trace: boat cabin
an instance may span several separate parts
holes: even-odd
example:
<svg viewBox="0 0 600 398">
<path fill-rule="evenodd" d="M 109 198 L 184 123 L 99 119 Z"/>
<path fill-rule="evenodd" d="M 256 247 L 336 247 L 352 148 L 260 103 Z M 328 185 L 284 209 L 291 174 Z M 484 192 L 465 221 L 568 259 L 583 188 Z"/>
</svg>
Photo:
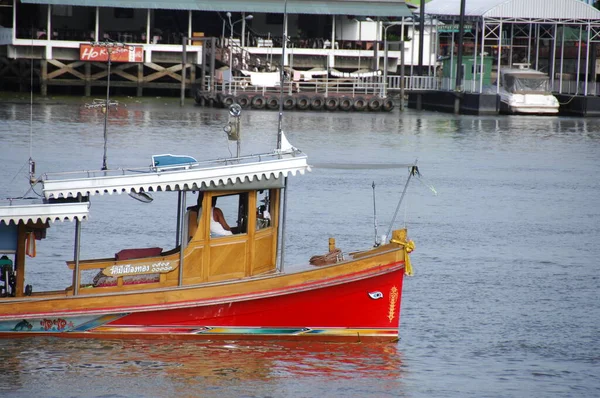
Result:
<svg viewBox="0 0 600 398">
<path fill-rule="evenodd" d="M 523 68 L 513 69 L 506 69 L 501 71 L 501 85 L 507 92 L 515 94 L 551 94 L 550 82 L 547 74 L 533 69 L 527 69 Z"/>
<path fill-rule="evenodd" d="M 2 290 L 3 297 L 88 295 L 167 288 L 246 278 L 276 272 L 277 266 L 278 238 L 281 190 L 285 187 L 286 171 L 304 173 L 308 168 L 305 155 L 289 154 L 261 155 L 261 159 L 241 158 L 233 162 L 229 160 L 217 166 L 214 162 L 200 163 L 192 159 L 162 155 L 159 162 L 155 156 L 149 170 L 128 170 L 87 172 L 84 178 L 73 178 L 72 174 L 45 175 L 42 180 L 46 197 L 45 203 L 38 205 L 47 214 L 34 219 L 14 215 L 0 220 L 0 259 Z M 153 200 L 150 194 L 162 191 L 178 192 L 177 234 L 175 246 L 170 248 L 152 247 L 123 247 L 111 257 L 85 260 L 79 258 L 80 221 L 86 220 L 91 195 L 107 193 L 126 193 L 138 200 Z M 76 224 L 74 259 L 66 264 L 72 271 L 72 283 L 66 282 L 65 290 L 48 292 L 26 283 L 25 256 L 34 254 L 35 239 L 43 238 L 50 221 L 74 220 Z M 59 214 L 54 209 L 63 207 L 63 212 Z M 25 214 L 28 209 L 15 206 Z"/>
</svg>

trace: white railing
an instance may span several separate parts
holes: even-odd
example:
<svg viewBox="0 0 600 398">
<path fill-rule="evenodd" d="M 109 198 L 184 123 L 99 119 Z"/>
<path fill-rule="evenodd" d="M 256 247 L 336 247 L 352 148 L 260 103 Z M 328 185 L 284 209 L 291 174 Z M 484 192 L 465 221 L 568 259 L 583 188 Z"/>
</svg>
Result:
<svg viewBox="0 0 600 398">
<path fill-rule="evenodd" d="M 562 94 L 579 95 L 585 95 L 586 91 L 585 82 L 583 81 L 569 80 L 562 80 L 562 86 L 559 78 L 554 80 L 553 92 Z M 596 82 L 587 82 L 587 96 L 600 96 L 600 83 Z"/>
<path fill-rule="evenodd" d="M 439 89 L 439 82 L 437 78 L 432 76 L 404 76 L 404 89 L 407 91 L 414 91 L 435 90 Z M 393 75 L 395 76 L 387 76 L 388 85 L 387 89 L 395 92 L 401 89 L 401 76 Z"/>
<path fill-rule="evenodd" d="M 350 96 L 367 95 L 372 95 L 383 96 L 383 83 L 380 77 L 372 78 L 340 79 L 313 79 L 309 81 L 299 81 L 285 82 L 283 91 L 287 96 L 296 93 L 299 95 L 306 94 L 319 94 L 325 97 L 332 95 L 346 95 Z M 253 85 L 249 77 L 238 77 L 234 76 L 230 88 L 229 82 L 225 81 L 220 85 L 220 92 L 226 94 L 239 95 L 246 92 L 254 94 L 259 93 L 263 95 L 280 93 L 279 85 L 267 87 Z"/>
</svg>

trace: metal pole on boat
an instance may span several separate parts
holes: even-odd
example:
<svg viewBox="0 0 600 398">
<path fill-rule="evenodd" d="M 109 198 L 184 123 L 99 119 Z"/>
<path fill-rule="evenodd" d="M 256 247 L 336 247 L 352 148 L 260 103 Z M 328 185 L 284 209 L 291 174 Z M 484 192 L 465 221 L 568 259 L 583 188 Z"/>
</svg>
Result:
<svg viewBox="0 0 600 398">
<path fill-rule="evenodd" d="M 283 110 L 283 85 L 285 56 L 285 50 L 287 42 L 287 0 L 285 0 L 284 5 L 283 33 L 282 42 L 282 52 L 280 74 L 280 97 L 279 118 L 278 123 L 277 146 L 278 151 L 282 149 L 282 140 L 283 132 L 282 128 Z M 284 186 L 281 225 L 281 238 L 279 242 L 280 248 L 280 255 L 279 272 L 284 272 L 285 248 L 285 238 L 286 224 L 287 202 L 288 179 L 287 175 L 284 179 Z"/>
<path fill-rule="evenodd" d="M 280 90 L 279 113 L 278 123 L 277 144 L 277 149 L 280 150 L 282 146 L 282 131 L 283 109 L 283 94 L 284 74 L 285 56 L 285 52 L 287 41 L 287 0 L 284 3 L 283 35 L 282 40 L 282 52 L 280 70 Z"/>
<path fill-rule="evenodd" d="M 407 190 L 411 177 L 419 173 L 416 164 L 418 162 L 414 161 L 416 162 L 411 166 L 409 170 L 409 174 L 399 201 L 396 208 L 386 235 L 385 236 L 386 239 L 391 236 L 392 228 L 400 208 L 402 202 Z M 386 242 L 381 242 L 384 243 Z"/>
<path fill-rule="evenodd" d="M 182 286 L 183 282 L 184 259 L 185 249 L 187 246 L 187 226 L 185 221 L 186 207 L 186 191 L 181 190 L 180 193 L 181 194 L 180 201 L 180 213 L 179 215 L 181 228 L 180 229 L 181 234 L 180 238 L 181 244 L 180 248 L 178 286 Z"/>
<path fill-rule="evenodd" d="M 286 225 L 287 203 L 288 179 L 288 177 L 284 177 L 284 189 L 283 202 L 282 217 L 281 240 L 281 252 L 279 268 L 279 272 L 284 272 L 285 248 L 285 239 Z"/>
<path fill-rule="evenodd" d="M 80 249 L 81 227 L 81 222 L 78 217 L 75 220 L 76 231 L 75 229 L 75 236 L 74 259 L 74 263 L 73 284 L 72 282 L 73 288 L 73 294 L 74 296 L 78 295 L 79 289 L 79 271 Z"/>
<path fill-rule="evenodd" d="M 241 155 L 241 134 L 240 127 L 241 129 L 240 123 L 240 119 L 239 114 L 235 119 L 237 135 L 237 158 L 239 159 Z"/>
<path fill-rule="evenodd" d="M 373 194 L 374 215 L 374 229 L 375 235 L 374 246 L 376 247 L 380 245 L 378 234 L 378 228 L 376 208 L 375 184 L 373 180 L 372 184 Z"/>
<path fill-rule="evenodd" d="M 104 112 L 105 113 L 104 122 L 104 144 L 103 161 L 102 170 L 107 170 L 107 127 L 108 115 L 110 107 L 109 100 L 110 81 L 111 67 L 111 55 L 112 49 L 107 47 L 108 60 L 107 71 L 107 83 L 106 100 Z"/>
<path fill-rule="evenodd" d="M 177 215 L 176 236 L 176 242 L 175 247 L 178 247 L 180 242 L 179 238 L 181 233 L 180 228 L 181 230 L 181 216 L 180 218 L 181 210 L 181 197 L 182 191 L 179 191 L 178 197 L 177 210 Z"/>
</svg>

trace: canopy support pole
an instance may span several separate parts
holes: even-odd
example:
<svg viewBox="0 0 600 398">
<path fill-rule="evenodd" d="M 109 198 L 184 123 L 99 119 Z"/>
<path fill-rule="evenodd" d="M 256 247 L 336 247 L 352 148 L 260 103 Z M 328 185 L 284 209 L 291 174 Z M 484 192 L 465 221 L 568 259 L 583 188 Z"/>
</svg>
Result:
<svg viewBox="0 0 600 398">
<path fill-rule="evenodd" d="M 286 226 L 287 204 L 288 178 L 289 177 L 284 177 L 284 190 L 283 201 L 281 229 L 281 244 L 280 242 L 281 251 L 279 268 L 279 272 L 284 272 L 285 248 L 285 238 Z"/>
<path fill-rule="evenodd" d="M 179 202 L 179 210 L 178 217 L 180 225 L 180 240 L 181 244 L 180 248 L 179 265 L 179 269 L 178 286 L 182 286 L 183 282 L 184 259 L 185 249 L 187 246 L 187 230 L 185 221 L 186 207 L 186 191 L 179 191 L 180 195 Z"/>
<path fill-rule="evenodd" d="M 79 268 L 80 258 L 80 250 L 81 228 L 81 221 L 77 218 L 75 221 L 75 235 L 74 260 L 73 283 L 73 295 L 77 296 L 79 292 L 80 282 L 80 272 Z"/>
</svg>

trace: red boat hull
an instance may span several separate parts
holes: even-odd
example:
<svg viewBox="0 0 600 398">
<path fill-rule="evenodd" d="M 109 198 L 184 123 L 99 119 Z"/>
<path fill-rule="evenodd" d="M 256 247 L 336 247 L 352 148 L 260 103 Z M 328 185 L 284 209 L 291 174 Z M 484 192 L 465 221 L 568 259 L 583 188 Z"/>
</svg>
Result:
<svg viewBox="0 0 600 398">
<path fill-rule="evenodd" d="M 346 275 L 323 281 L 316 281 L 243 296 L 233 295 L 215 304 L 201 299 L 197 302 L 178 303 L 174 306 L 166 305 L 161 309 L 139 308 L 135 310 L 115 307 L 69 315 L 63 313 L 58 318 L 47 314 L 42 318 L 28 318 L 16 326 L 6 321 L 0 322 L 0 332 L 17 335 L 54 334 L 63 337 L 142 338 L 245 339 L 277 339 L 288 340 L 317 339 L 321 341 L 396 341 L 398 334 L 404 263 L 398 263 L 380 267 L 355 274 Z"/>
</svg>

